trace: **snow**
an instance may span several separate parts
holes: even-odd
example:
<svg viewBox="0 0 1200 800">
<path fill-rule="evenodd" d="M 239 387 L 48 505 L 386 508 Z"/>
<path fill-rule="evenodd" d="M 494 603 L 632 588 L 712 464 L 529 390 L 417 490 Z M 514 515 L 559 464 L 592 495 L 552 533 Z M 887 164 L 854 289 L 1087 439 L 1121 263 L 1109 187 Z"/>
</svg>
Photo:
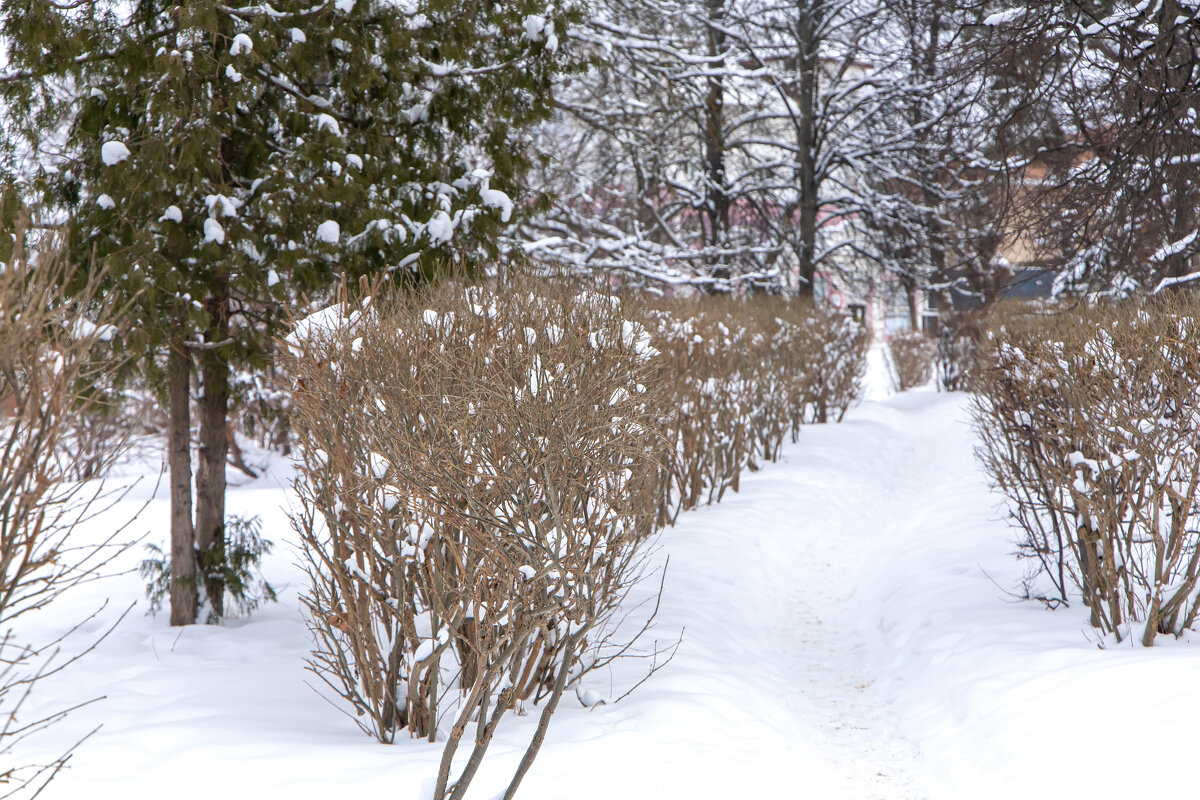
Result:
<svg viewBox="0 0 1200 800">
<path fill-rule="evenodd" d="M 998 26 L 1007 24 L 1015 21 L 1023 17 L 1026 13 L 1026 8 L 1011 8 L 991 14 L 983 20 L 982 26 Z"/>
<path fill-rule="evenodd" d="M 858 614 L 870 613 L 877 635 L 870 644 L 878 692 L 890 697 L 904 733 L 922 748 L 914 776 L 929 798 L 1098 797 L 1188 795 L 1192 780 L 1172 771 L 1123 769 L 1121 765 L 1174 762 L 1185 757 L 1186 720 L 1200 711 L 1200 693 L 1191 677 L 1200 659 L 1196 646 L 1165 639 L 1163 647 L 1099 649 L 1080 603 L 1052 612 L 1035 603 L 1017 601 L 1005 592 L 1016 587 L 1022 567 L 1011 558 L 1013 536 L 973 462 L 964 396 L 925 395 L 896 398 L 889 416 L 907 428 L 909 475 L 891 482 L 908 513 L 889 513 L 885 534 L 900 543 L 887 549 L 888 563 L 876 559 L 853 602 Z M 1097 767 L 1096 742 L 1119 738 L 1111 769 Z"/>
<path fill-rule="evenodd" d="M 337 244 L 341 236 L 340 226 L 335 220 L 326 220 L 319 224 L 315 232 L 316 238 L 323 243 L 332 244 Z"/>
<path fill-rule="evenodd" d="M 1163 246 L 1150 257 L 1150 261 L 1157 262 L 1161 262 L 1184 251 L 1194 243 L 1200 236 L 1200 229 L 1197 229 L 1180 239 Z"/>
<path fill-rule="evenodd" d="M 352 310 L 343 304 L 338 303 L 316 311 L 297 321 L 291 333 L 284 338 L 290 350 L 297 355 L 304 353 L 304 346 L 320 346 L 337 338 L 340 334 L 355 329 L 365 313 L 370 314 L 369 306 L 364 304 L 365 311 Z M 320 456 L 323 451 L 316 451 Z"/>
<path fill-rule="evenodd" d="M 529 15 L 524 19 L 525 38 L 533 43 L 541 40 L 546 26 L 546 21 L 544 16 L 538 15 Z"/>
<path fill-rule="evenodd" d="M 341 136 L 341 130 L 338 121 L 332 116 L 326 113 L 320 113 L 317 118 L 316 126 L 318 131 L 326 130 L 336 136 Z"/>
<path fill-rule="evenodd" d="M 230 55 L 235 57 L 246 53 L 250 53 L 253 49 L 253 43 L 250 37 L 244 33 L 238 33 L 233 38 L 230 49 Z"/>
<path fill-rule="evenodd" d="M 225 231 L 222 225 L 215 219 L 209 218 L 204 220 L 203 229 L 203 241 L 207 243 L 211 242 L 222 245 L 225 241 Z"/>
<path fill-rule="evenodd" d="M 209 215 L 215 217 L 237 217 L 239 209 L 243 203 L 235 198 L 231 198 L 224 195 L 218 195 L 210 194 L 205 197 L 204 203 Z"/>
<path fill-rule="evenodd" d="M 305 43 L 307 39 L 306 35 L 301 29 L 292 27 L 290 30 L 290 38 L 293 43 Z"/>
<path fill-rule="evenodd" d="M 497 208 L 501 210 L 501 221 L 506 223 L 510 220 L 514 206 L 512 201 L 507 194 L 499 190 L 488 188 L 481 191 L 481 197 L 485 206 L 492 208 Z"/>
<path fill-rule="evenodd" d="M 169 205 L 159 219 L 158 222 L 170 221 L 178 224 L 182 222 L 182 211 L 177 205 Z"/>
<path fill-rule="evenodd" d="M 369 458 L 370 462 L 371 471 L 375 478 L 381 480 L 385 477 L 390 465 L 389 459 L 378 453 L 371 453 Z"/>
<path fill-rule="evenodd" d="M 553 52 L 557 49 L 558 40 L 552 26 L 544 16 L 535 14 L 526 16 L 523 23 L 525 39 L 533 43 L 545 41 L 547 50 Z"/>
<path fill-rule="evenodd" d="M 627 699 L 615 700 L 646 672 L 647 662 L 631 659 L 590 677 L 564 700 L 519 796 L 525 800 L 581 800 L 635 798 L 961 798 L 1189 796 L 1195 780 L 1182 768 L 1192 758 L 1191 722 L 1200 712 L 1197 642 L 1165 639 L 1163 647 L 1099 649 L 1079 604 L 1053 612 L 1010 596 L 1024 569 L 1012 556 L 1013 536 L 975 463 L 965 395 L 921 390 L 864 402 L 839 425 L 815 425 L 720 504 L 684 514 L 659 540 L 655 563 L 668 565 L 659 615 L 648 644 L 678 649 L 674 658 Z M 91 656 L 42 687 L 39 709 L 106 695 L 24 749 L 35 758 L 103 723 L 45 796 L 140 799 L 262 796 L 304 800 L 362 792 L 427 798 L 441 746 L 406 739 L 391 748 L 373 743 L 311 689 L 303 661 L 309 642 L 299 601 L 304 582 L 285 509 L 293 505 L 287 465 L 274 458 L 257 481 L 231 471 L 230 513 L 262 515 L 264 534 L 278 545 L 264 569 L 282 598 L 247 620 L 178 629 L 141 614 L 144 601 Z M 501 791 L 537 721 L 532 710 L 501 725 L 470 797 L 489 798 Z M 137 576 L 123 573 L 39 612 L 37 630 L 55 636 L 108 596 L 120 608 L 141 593 Z M 161 546 L 169 512 L 164 488 L 143 509 L 134 530 Z M 101 539 L 112 522 L 140 509 L 154 490 L 151 478 L 88 531 Z M 337 305 L 304 322 L 341 324 L 344 309 Z M 632 603 L 651 598 L 656 580 L 636 590 Z M 372 474 L 380 475 L 380 456 L 367 454 Z M 139 472 L 155 476 L 158 464 L 145 463 Z M 84 627 L 97 633 L 111 615 Z"/>
<path fill-rule="evenodd" d="M 240 72 L 234 68 L 232 64 L 226 66 L 225 75 L 234 83 L 238 83 L 242 80 L 242 76 Z"/>
<path fill-rule="evenodd" d="M 436 211 L 427 225 L 426 231 L 432 244 L 437 245 L 450 241 L 453 236 L 454 230 L 454 225 L 449 215 L 444 211 Z"/>
<path fill-rule="evenodd" d="M 101 154 L 102 162 L 107 166 L 113 166 L 124 161 L 131 155 L 130 151 L 124 142 L 117 140 L 112 140 L 104 143 L 101 147 Z"/>
<path fill-rule="evenodd" d="M 71 325 L 71 334 L 78 339 L 93 338 L 98 341 L 105 342 L 111 342 L 117 333 L 117 328 L 111 324 L 97 325 L 88 319 L 80 317 Z"/>
<path fill-rule="evenodd" d="M 112 197 L 104 192 L 96 198 L 96 203 L 101 209 L 108 210 L 115 208 L 116 204 Z"/>
</svg>

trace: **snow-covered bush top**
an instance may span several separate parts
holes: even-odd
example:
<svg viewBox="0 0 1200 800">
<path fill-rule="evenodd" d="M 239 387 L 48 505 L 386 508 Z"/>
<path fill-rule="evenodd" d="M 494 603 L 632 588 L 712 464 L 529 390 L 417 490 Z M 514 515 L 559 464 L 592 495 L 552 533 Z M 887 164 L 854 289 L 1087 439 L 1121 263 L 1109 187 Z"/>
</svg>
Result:
<svg viewBox="0 0 1200 800">
<path fill-rule="evenodd" d="M 1158 633 L 1178 634 L 1195 625 L 1200 609 L 1200 563 L 1192 556 L 1200 547 L 1200 325 L 1190 300 L 1162 299 L 1145 305 L 1129 304 L 1008 320 L 990 333 L 976 417 L 984 443 L 981 455 L 995 482 L 1008 495 L 1013 515 L 1027 534 L 1026 552 L 1040 560 L 1059 600 L 1066 602 L 1070 585 L 1080 592 L 1091 610 L 1093 625 L 1122 639 L 1134 624 L 1143 625 L 1142 641 L 1149 645 Z"/>
</svg>

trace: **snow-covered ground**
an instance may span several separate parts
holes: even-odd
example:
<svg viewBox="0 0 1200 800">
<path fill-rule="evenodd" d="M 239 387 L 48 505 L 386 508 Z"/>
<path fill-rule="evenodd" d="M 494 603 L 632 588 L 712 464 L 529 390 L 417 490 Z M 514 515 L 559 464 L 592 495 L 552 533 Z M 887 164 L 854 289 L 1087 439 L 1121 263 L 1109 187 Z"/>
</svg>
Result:
<svg viewBox="0 0 1200 800">
<path fill-rule="evenodd" d="M 1193 791 L 1191 725 L 1200 713 L 1200 647 L 1166 641 L 1163 647 L 1099 649 L 1078 608 L 1050 612 L 1007 595 L 1023 571 L 1012 555 L 1012 535 L 973 462 L 966 396 L 919 391 L 889 398 L 872 386 L 871 397 L 840 425 L 811 426 L 777 463 L 744 478 L 741 491 L 716 506 L 689 513 L 661 537 L 659 556 L 670 561 L 655 636 L 662 644 L 683 637 L 675 659 L 626 700 L 588 710 L 568 696 L 520 795 L 529 800 L 612 798 L 862 798 L 1113 797 Z M 265 566 L 282 599 L 247 621 L 176 629 L 143 614 L 144 600 L 90 658 L 42 689 L 43 705 L 107 696 L 54 729 L 48 748 L 103 723 L 45 796 L 67 798 L 330 798 L 368 792 L 394 798 L 421 798 L 429 789 L 441 746 L 409 741 L 390 747 L 376 744 L 307 686 L 303 660 L 309 642 L 297 598 L 302 584 L 285 512 L 287 469 L 279 463 L 266 477 L 231 490 L 231 513 L 261 514 L 266 535 L 279 544 Z M 503 724 L 471 796 L 489 799 L 502 789 L 535 722 L 532 715 Z M 82 591 L 36 620 L 41 634 L 60 630 L 103 596 L 124 604 L 141 595 L 137 575 L 123 575 Z M 643 673 L 645 663 L 627 662 L 586 682 L 589 689 L 614 698 Z M 153 499 L 137 523 L 153 542 L 166 539 L 166 502 Z"/>
</svg>

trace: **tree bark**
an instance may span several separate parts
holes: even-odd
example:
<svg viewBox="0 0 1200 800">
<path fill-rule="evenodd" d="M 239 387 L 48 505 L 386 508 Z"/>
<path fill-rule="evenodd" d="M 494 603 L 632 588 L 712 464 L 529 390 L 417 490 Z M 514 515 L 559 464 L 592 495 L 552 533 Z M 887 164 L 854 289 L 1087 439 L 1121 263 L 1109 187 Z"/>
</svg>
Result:
<svg viewBox="0 0 1200 800">
<path fill-rule="evenodd" d="M 909 318 L 911 332 L 921 332 L 922 328 L 921 325 L 922 321 L 921 316 L 920 299 L 915 280 L 910 276 L 905 276 L 901 279 L 904 289 L 907 309 Z"/>
<path fill-rule="evenodd" d="M 487 694 L 485 694 L 480 706 L 478 728 L 475 746 L 451 795 L 450 800 L 462 800 L 480 765 L 501 719 L 509 708 L 513 693 L 513 686 L 501 690 L 491 717 L 485 723 Z"/>
<path fill-rule="evenodd" d="M 228 338 L 228 288 L 225 280 L 219 280 L 213 295 L 205 303 L 210 322 L 206 335 L 207 344 L 215 346 L 203 351 L 201 358 L 201 373 L 203 393 L 199 403 L 199 466 L 197 478 L 195 535 L 210 619 L 205 621 L 218 622 L 223 616 L 224 581 L 220 571 L 225 562 L 225 520 L 226 464 L 228 453 L 227 421 L 229 398 L 229 362 L 226 347 L 219 344 Z"/>
<path fill-rule="evenodd" d="M 819 59 L 818 20 L 813 6 L 815 0 L 798 3 L 798 19 L 796 24 L 797 58 L 800 74 L 795 98 L 799 112 L 797 131 L 798 190 L 799 196 L 798 286 L 797 293 L 802 296 L 813 298 L 816 267 L 816 236 L 819 207 L 816 168 L 819 148 L 816 127 Z"/>
<path fill-rule="evenodd" d="M 168 355 L 168 460 L 170 495 L 171 562 L 170 567 L 170 622 L 172 626 L 192 624 L 196 622 L 197 592 L 192 515 L 192 474 L 190 454 L 190 390 L 191 358 L 184 345 L 184 323 L 180 321 L 173 344 Z"/>
<path fill-rule="evenodd" d="M 726 0 L 707 0 L 708 27 L 707 36 L 709 62 L 705 103 L 705 144 L 706 184 L 704 216 L 708 219 L 707 244 L 719 250 L 727 250 L 730 210 L 725 163 L 724 92 L 723 72 L 725 68 L 725 48 L 726 34 L 723 27 Z M 733 275 L 726 254 L 720 253 L 709 257 L 709 272 L 712 277 L 726 281 Z"/>
<path fill-rule="evenodd" d="M 939 283 L 948 281 L 952 278 L 947 271 L 946 237 L 936 209 L 939 205 L 939 198 L 930 185 L 931 176 L 926 175 L 923 181 L 922 198 L 924 209 L 923 219 L 929 250 L 929 267 L 932 280 Z M 941 52 L 941 7 L 933 3 L 927 32 L 928 40 L 919 44 L 918 48 L 924 51 L 914 55 L 913 71 L 919 74 L 932 85 L 936 79 L 938 67 L 937 59 Z M 918 133 L 919 146 L 927 151 L 933 150 L 928 127 L 933 113 L 928 107 L 923 97 L 912 105 L 912 126 Z"/>
</svg>

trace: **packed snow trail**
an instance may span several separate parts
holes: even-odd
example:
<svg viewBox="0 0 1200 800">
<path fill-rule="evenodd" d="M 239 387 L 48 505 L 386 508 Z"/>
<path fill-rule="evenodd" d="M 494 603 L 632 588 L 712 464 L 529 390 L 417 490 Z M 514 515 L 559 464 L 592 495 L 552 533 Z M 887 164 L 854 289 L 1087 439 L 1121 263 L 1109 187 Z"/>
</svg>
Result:
<svg viewBox="0 0 1200 800">
<path fill-rule="evenodd" d="M 586 709 L 568 696 L 520 793 L 524 800 L 763 798 L 951 800 L 1016 797 L 1113 797 L 1136 788 L 1195 794 L 1179 770 L 1130 767 L 1191 763 L 1192 720 L 1200 717 L 1197 648 L 1166 641 L 1166 647 L 1099 649 L 1078 608 L 1051 613 L 1005 594 L 1019 583 L 1023 567 L 1012 557 L 1013 537 L 973 460 L 966 396 L 919 391 L 859 406 L 842 423 L 807 427 L 777 462 L 743 478 L 741 493 L 728 493 L 720 504 L 683 514 L 661 537 L 657 559 L 669 562 L 660 611 L 648 645 L 681 642 L 675 657 L 626 700 Z M 391 747 L 374 744 L 306 685 L 307 635 L 297 596 L 303 585 L 284 509 L 290 501 L 285 466 L 276 463 L 273 474 L 231 491 L 230 512 L 263 514 L 264 534 L 280 544 L 265 566 L 282 599 L 246 620 L 174 630 L 136 610 L 86 661 L 55 678 L 39 696 L 44 709 L 106 695 L 108 699 L 73 713 L 41 746 L 52 756 L 101 723 L 45 797 L 139 800 L 260 797 L 300 800 L 379 793 L 406 800 L 428 797 L 441 746 L 407 740 Z M 536 721 L 532 714 L 502 724 L 469 796 L 486 800 L 504 788 Z M 102 599 L 139 597 L 142 586 L 133 574 L 90 585 L 72 601 L 52 605 L 37 622 L 47 632 L 62 631 Z M 650 661 L 631 659 L 585 680 L 585 691 L 613 700 L 646 674 Z M 166 502 L 155 498 L 137 521 L 153 542 L 166 528 Z M 1098 736 L 1121 747 L 1103 768 L 1095 767 Z M 652 598 L 657 583 L 646 583 L 640 599 Z M 141 503 L 133 496 L 114 519 Z M 105 621 L 96 620 L 83 630 L 98 633 Z"/>
<path fill-rule="evenodd" d="M 862 636 L 872 621 L 856 619 L 850 597 L 887 536 L 891 519 L 917 500 L 908 490 L 907 461 L 924 455 L 905 429 L 904 416 L 872 403 L 840 424 L 808 427 L 778 462 L 744 478 L 740 493 L 727 493 L 719 504 L 682 514 L 676 527 L 664 533 L 662 547 L 670 558 L 657 633 L 662 636 L 683 628 L 683 642 L 673 662 L 620 706 L 596 711 L 614 717 L 623 733 L 633 724 L 658 762 L 631 784 L 621 770 L 575 797 L 609 797 L 632 784 L 646 787 L 635 797 L 724 798 L 922 798 L 908 776 L 916 749 L 898 734 L 886 702 L 872 688 L 873 676 Z M 565 763 L 629 764 L 636 751 L 619 737 L 595 741 L 587 725 L 576 732 L 564 719 L 559 744 L 577 737 L 582 746 Z M 553 797 L 552 763 L 543 769 L 545 798 Z M 947 427 L 954 426 L 957 406 L 952 406 Z"/>
</svg>

